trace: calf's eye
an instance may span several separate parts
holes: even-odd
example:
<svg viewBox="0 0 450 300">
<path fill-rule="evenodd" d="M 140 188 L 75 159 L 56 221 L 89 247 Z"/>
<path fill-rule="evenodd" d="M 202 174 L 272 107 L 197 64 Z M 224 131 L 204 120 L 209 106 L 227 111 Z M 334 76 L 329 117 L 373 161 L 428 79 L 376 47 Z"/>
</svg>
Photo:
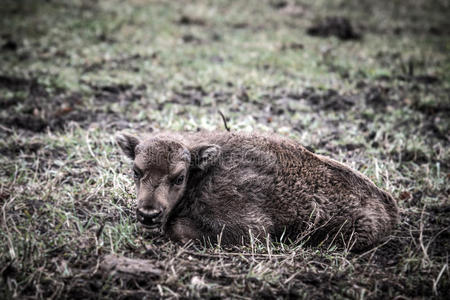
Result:
<svg viewBox="0 0 450 300">
<path fill-rule="evenodd" d="M 181 175 L 177 177 L 174 182 L 175 185 L 180 185 L 184 182 L 185 176 L 183 175 Z"/>
<path fill-rule="evenodd" d="M 139 180 L 141 176 L 141 174 L 138 170 L 134 169 L 133 172 L 133 176 L 135 180 Z"/>
</svg>

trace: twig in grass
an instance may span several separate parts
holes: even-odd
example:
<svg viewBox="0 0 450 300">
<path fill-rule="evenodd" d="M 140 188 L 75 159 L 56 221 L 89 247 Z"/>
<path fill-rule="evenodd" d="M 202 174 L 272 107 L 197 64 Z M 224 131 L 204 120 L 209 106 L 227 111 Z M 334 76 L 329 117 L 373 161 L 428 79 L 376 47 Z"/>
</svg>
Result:
<svg viewBox="0 0 450 300">
<path fill-rule="evenodd" d="M 100 256 L 98 254 L 98 250 L 96 250 L 97 259 L 96 260 L 96 264 L 92 272 L 91 271 L 91 276 L 95 275 L 95 273 L 96 275 L 100 267 Z"/>
<path fill-rule="evenodd" d="M 346 219 L 340 227 L 336 234 L 334 236 L 332 240 L 327 249 L 329 251 L 338 235 L 340 234 L 342 229 L 347 222 L 347 221 Z"/>
<path fill-rule="evenodd" d="M 269 259 L 271 262 L 272 258 L 272 248 L 270 246 L 270 234 L 267 234 L 266 239 L 266 246 L 268 253 Z"/>
<path fill-rule="evenodd" d="M 175 256 L 173 256 L 165 267 L 165 270 L 163 271 L 167 272 L 169 266 L 173 266 L 173 263 L 174 265 L 176 259 L 182 255 L 183 253 L 187 253 L 188 252 L 187 249 L 189 247 L 192 245 L 192 240 L 188 240 L 177 252 Z M 175 272 L 173 269 L 172 272 Z"/>
<path fill-rule="evenodd" d="M 450 226 L 448 226 L 444 228 L 439 231 L 433 236 L 430 239 L 427 244 L 426 249 L 429 249 L 429 247 L 433 242 L 440 234 L 444 232 L 448 232 L 450 230 Z"/>
<path fill-rule="evenodd" d="M 90 144 L 89 133 L 89 131 L 87 131 L 86 134 L 86 142 L 88 149 L 88 150 L 92 157 L 96 161 L 98 165 L 104 168 L 106 167 L 100 162 L 100 161 L 96 155 L 94 153 Z"/>
<path fill-rule="evenodd" d="M 448 266 L 447 262 L 441 269 L 435 281 L 433 278 L 433 291 L 435 295 L 438 295 L 437 287 L 440 280 L 444 272 L 448 267 Z"/>
<path fill-rule="evenodd" d="M 114 247 L 114 245 L 111 232 L 111 228 L 108 228 L 108 232 L 109 240 L 110 243 L 111 253 L 115 254 Z"/>
<path fill-rule="evenodd" d="M 356 260 L 360 260 L 363 257 L 369 254 L 371 254 L 369 258 L 368 263 L 365 267 L 364 270 L 365 273 L 367 269 L 375 254 L 377 250 L 385 245 L 392 240 L 389 237 L 386 241 L 381 244 L 376 246 L 365 252 L 361 254 L 356 257 Z"/>
<path fill-rule="evenodd" d="M 249 229 L 250 243 L 252 255 L 252 257 L 254 256 L 255 252 L 254 246 L 255 242 L 251 229 Z"/>
<path fill-rule="evenodd" d="M 222 118 L 223 122 L 224 122 L 224 126 L 227 131 L 230 132 L 230 128 L 228 127 L 226 119 L 223 113 L 219 110 L 218 112 Z"/>
<path fill-rule="evenodd" d="M 424 260 L 430 265 L 431 264 L 431 260 L 430 260 L 427 252 L 428 248 L 428 246 L 425 246 L 423 240 L 423 235 L 424 225 L 423 218 L 426 205 L 424 205 L 422 210 L 420 219 L 419 228 L 419 243 L 422 250 L 424 256 Z"/>
<path fill-rule="evenodd" d="M 9 201 L 4 204 L 2 208 L 3 225 L 5 229 L 8 242 L 10 257 L 11 255 L 11 260 L 13 260 L 16 258 L 16 254 L 14 249 L 14 245 L 11 238 L 9 229 L 7 224 L 6 211 L 7 206 L 8 206 L 14 201 L 16 197 L 12 197 Z"/>
<path fill-rule="evenodd" d="M 299 274 L 300 274 L 300 272 L 296 272 L 289 277 L 289 278 L 284 281 L 285 286 L 287 284 Z"/>
<path fill-rule="evenodd" d="M 11 133 L 14 133 L 14 131 L 8 128 L 1 125 L 0 124 L 0 129 Z"/>
<path fill-rule="evenodd" d="M 177 299 L 181 297 L 176 293 L 177 292 L 172 291 L 169 287 L 165 286 L 162 287 L 162 288 L 167 291 L 174 297 Z"/>
<path fill-rule="evenodd" d="M 345 239 L 343 235 L 342 238 L 342 242 L 344 246 L 344 248 L 347 253 L 349 253 L 356 243 L 357 240 L 353 238 L 355 234 L 355 230 L 352 230 L 352 231 L 348 239 L 348 243 Z"/>
<path fill-rule="evenodd" d="M 218 242 L 216 247 L 220 250 L 221 249 L 221 245 L 223 234 L 225 228 L 225 224 L 224 226 L 223 224 L 222 229 L 219 235 L 218 236 Z"/>
<path fill-rule="evenodd" d="M 99 239 L 103 231 L 105 224 L 105 223 L 106 222 L 102 221 L 100 226 L 98 230 L 96 232 L 96 238 Z"/>
</svg>

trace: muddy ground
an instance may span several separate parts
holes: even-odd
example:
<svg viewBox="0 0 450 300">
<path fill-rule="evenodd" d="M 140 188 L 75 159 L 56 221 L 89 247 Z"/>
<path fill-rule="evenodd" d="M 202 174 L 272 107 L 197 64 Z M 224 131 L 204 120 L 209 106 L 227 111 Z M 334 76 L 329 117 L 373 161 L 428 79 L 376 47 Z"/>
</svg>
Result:
<svg viewBox="0 0 450 300">
<path fill-rule="evenodd" d="M 398 298 L 445 298 L 450 288 L 449 252 L 450 246 L 450 116 L 450 4 L 446 1 L 416 1 L 407 4 L 402 1 L 198 1 L 186 2 L 133 0 L 127 1 L 7 1 L 0 11 L 0 193 L 1 219 L 0 246 L 0 298 L 36 299 L 47 298 L 65 299 L 109 298 L 126 299 L 183 298 L 321 298 Z M 354 254 L 332 247 L 310 248 L 297 241 L 269 244 L 256 242 L 250 246 L 227 249 L 211 246 L 176 245 L 162 237 L 155 237 L 139 226 L 134 217 L 135 199 L 130 166 L 116 146 L 112 135 L 119 130 L 150 132 L 166 129 L 175 130 L 225 129 L 218 110 L 223 112 L 232 131 L 267 131 L 292 137 L 313 151 L 346 163 L 369 177 L 379 186 L 391 192 L 401 207 L 401 221 L 393 234 L 382 244 L 368 252 Z M 107 271 L 102 260 L 112 254 L 143 260 L 153 271 L 131 274 Z"/>
</svg>

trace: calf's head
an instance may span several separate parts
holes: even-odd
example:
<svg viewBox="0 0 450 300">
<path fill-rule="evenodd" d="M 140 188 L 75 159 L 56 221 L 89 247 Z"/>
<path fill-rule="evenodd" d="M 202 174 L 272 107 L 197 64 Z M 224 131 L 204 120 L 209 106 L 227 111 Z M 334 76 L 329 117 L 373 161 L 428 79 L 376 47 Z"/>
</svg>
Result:
<svg viewBox="0 0 450 300">
<path fill-rule="evenodd" d="M 133 175 L 136 186 L 137 198 L 137 210 L 136 212 L 138 220 L 148 228 L 159 228 L 164 225 L 168 214 L 175 205 L 183 196 L 186 187 L 190 172 L 197 170 L 205 170 L 215 163 L 219 157 L 220 147 L 213 144 L 206 144 L 196 145 L 189 148 L 181 142 L 169 137 L 161 136 L 152 138 L 142 139 L 126 133 L 118 133 L 116 139 L 118 144 L 126 156 L 133 160 Z"/>
</svg>

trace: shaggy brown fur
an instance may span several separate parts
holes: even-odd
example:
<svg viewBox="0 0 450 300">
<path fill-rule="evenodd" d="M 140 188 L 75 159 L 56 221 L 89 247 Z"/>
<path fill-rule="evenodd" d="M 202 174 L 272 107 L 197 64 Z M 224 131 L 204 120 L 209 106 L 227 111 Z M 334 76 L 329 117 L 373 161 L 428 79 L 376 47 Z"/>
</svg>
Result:
<svg viewBox="0 0 450 300">
<path fill-rule="evenodd" d="M 314 244 L 327 240 L 350 246 L 354 250 L 362 250 L 378 242 L 387 236 L 397 221 L 398 211 L 396 203 L 388 193 L 378 188 L 364 175 L 342 164 L 323 156 L 312 153 L 293 140 L 272 135 L 219 132 L 200 132 L 196 133 L 165 133 L 140 139 L 127 134 L 119 134 L 116 139 L 126 155 L 133 159 L 138 197 L 138 218 L 146 225 L 153 228 L 158 227 L 175 241 L 201 240 L 220 241 L 224 244 L 238 244 L 248 241 L 249 233 L 258 238 L 271 237 L 276 239 L 306 237 Z"/>
</svg>

